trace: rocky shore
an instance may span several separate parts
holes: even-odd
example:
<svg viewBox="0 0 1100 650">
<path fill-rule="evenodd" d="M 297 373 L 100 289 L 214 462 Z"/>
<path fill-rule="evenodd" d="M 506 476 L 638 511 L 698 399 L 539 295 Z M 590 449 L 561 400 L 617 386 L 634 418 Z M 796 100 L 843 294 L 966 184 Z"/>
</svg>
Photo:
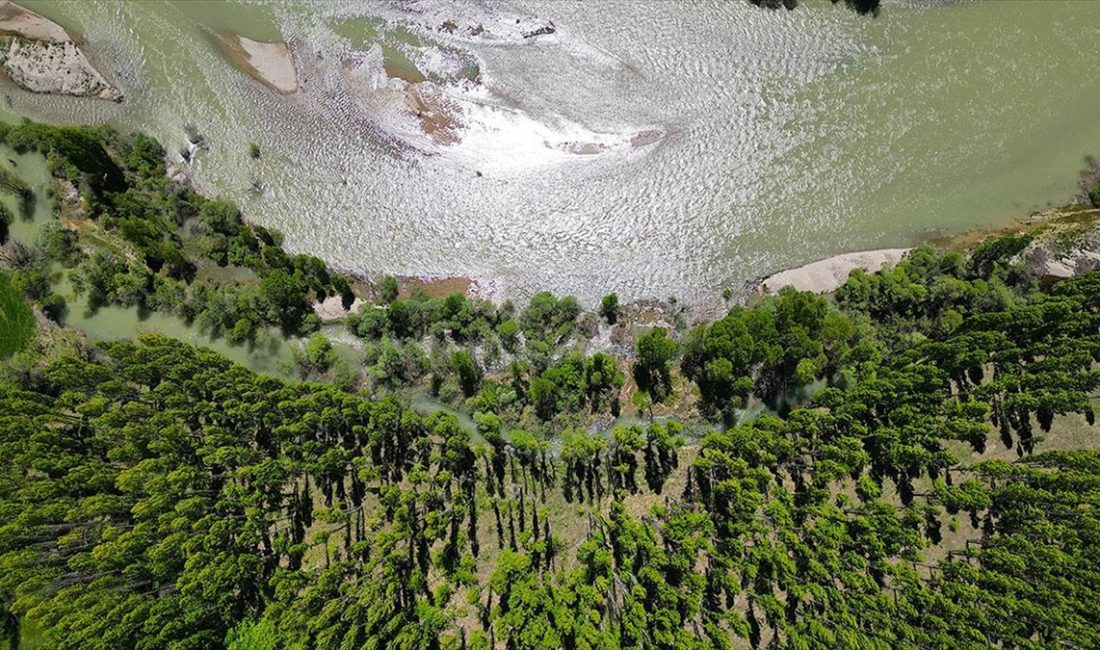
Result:
<svg viewBox="0 0 1100 650">
<path fill-rule="evenodd" d="M 1081 216 L 1087 217 L 1083 223 L 1075 223 L 1072 219 L 1067 223 L 1063 223 L 1039 233 L 1022 252 L 1020 256 L 1030 274 L 1043 279 L 1061 279 L 1083 274 L 1100 268 L 1100 225 L 1095 222 L 1100 216 L 1100 210 L 1095 210 Z"/>
<path fill-rule="evenodd" d="M 0 66 L 14 83 L 30 92 L 99 98 L 114 101 L 121 101 L 123 96 L 93 65 L 72 36 L 63 27 L 36 13 L 5 0 L 0 0 Z"/>
</svg>

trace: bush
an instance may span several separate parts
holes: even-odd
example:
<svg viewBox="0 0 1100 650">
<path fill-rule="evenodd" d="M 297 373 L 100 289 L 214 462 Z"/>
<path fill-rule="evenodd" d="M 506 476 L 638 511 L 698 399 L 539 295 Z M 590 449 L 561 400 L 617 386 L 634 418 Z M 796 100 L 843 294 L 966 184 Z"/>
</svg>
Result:
<svg viewBox="0 0 1100 650">
<path fill-rule="evenodd" d="M 67 311 L 67 305 L 65 299 L 60 295 L 56 293 L 51 293 L 43 298 L 40 305 L 43 312 L 48 318 L 55 322 L 60 323 L 62 322 Z"/>
<path fill-rule="evenodd" d="M 519 326 L 515 320 L 510 318 L 500 323 L 497 327 L 497 333 L 500 339 L 501 344 L 509 353 L 515 353 L 518 343 Z"/>
<path fill-rule="evenodd" d="M 973 249 L 971 256 L 971 269 L 975 276 L 984 277 L 990 273 L 995 263 L 1003 262 L 1023 251 L 1033 240 L 1033 236 L 1029 234 L 1016 234 L 1002 236 L 986 240 Z"/>
<path fill-rule="evenodd" d="M 377 308 L 371 304 L 363 304 L 357 318 L 349 321 L 349 325 L 353 325 L 353 330 L 356 335 L 362 338 L 370 340 L 377 340 L 382 337 L 386 327 L 387 321 L 387 314 L 386 310 Z"/>
<path fill-rule="evenodd" d="M 36 239 L 36 245 L 48 258 L 62 262 L 67 267 L 73 267 L 79 260 L 78 235 L 74 230 L 63 228 L 55 221 L 51 221 L 41 226 Z"/>
<path fill-rule="evenodd" d="M 0 244 L 3 244 L 8 238 L 10 224 L 14 221 L 13 213 L 4 205 L 0 203 Z"/>
<path fill-rule="evenodd" d="M 336 361 L 336 354 L 329 339 L 319 332 L 315 332 L 309 338 L 306 343 L 306 361 L 309 367 L 317 372 L 322 373 L 327 371 Z"/>
</svg>

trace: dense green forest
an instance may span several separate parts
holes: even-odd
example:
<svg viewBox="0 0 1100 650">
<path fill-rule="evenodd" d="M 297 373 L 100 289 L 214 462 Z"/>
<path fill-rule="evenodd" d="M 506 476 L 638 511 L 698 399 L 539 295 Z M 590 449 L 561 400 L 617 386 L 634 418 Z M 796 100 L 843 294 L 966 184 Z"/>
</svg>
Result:
<svg viewBox="0 0 1100 650">
<path fill-rule="evenodd" d="M 606 327 L 629 328 L 630 311 L 610 295 L 593 314 L 570 298 L 538 293 L 521 309 L 455 295 L 435 299 L 384 280 L 346 324 L 363 341 L 362 376 L 335 380 L 328 342 L 315 332 L 304 353 L 308 382 L 261 375 L 217 355 L 162 336 L 98 343 L 56 335 L 64 326 L 39 323 L 40 337 L 0 366 L 0 624 L 13 643 L 29 627 L 47 648 L 417 648 L 1087 648 L 1100 646 L 1100 456 L 1094 419 L 1100 373 L 1100 271 L 1054 282 L 1033 278 L 1017 260 L 1030 235 L 993 238 L 966 254 L 920 247 L 890 271 L 858 272 L 831 298 L 787 290 L 705 324 L 645 328 L 626 346 L 596 351 L 583 345 Z M 64 321 L 55 291 L 60 274 L 101 301 L 169 311 L 244 342 L 268 326 L 292 335 L 316 330 L 311 301 L 336 294 L 352 305 L 353 283 L 314 258 L 283 254 L 279 234 L 245 223 L 232 204 L 202 197 L 166 176 L 161 147 L 145 136 L 29 123 L 4 130 L 5 143 L 45 154 L 57 179 L 57 219 L 32 243 L 5 243 L 12 304 Z M 418 412 L 402 397 L 408 389 L 425 390 L 458 411 Z M 591 423 L 629 408 L 640 417 L 605 431 Z"/>
</svg>

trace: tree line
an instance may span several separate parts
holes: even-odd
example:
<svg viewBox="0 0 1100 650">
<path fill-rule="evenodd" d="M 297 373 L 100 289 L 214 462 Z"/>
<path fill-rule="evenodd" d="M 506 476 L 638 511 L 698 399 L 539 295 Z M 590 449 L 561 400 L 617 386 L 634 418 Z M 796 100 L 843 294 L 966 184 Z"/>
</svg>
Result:
<svg viewBox="0 0 1100 650">
<path fill-rule="evenodd" d="M 7 469 L 0 484 L 0 601 L 9 615 L 33 619 L 58 647 L 455 648 L 727 647 L 738 637 L 757 647 L 1089 647 L 1097 643 L 1096 501 L 1100 492 L 1100 455 L 1090 450 L 1041 453 L 1042 435 L 1058 417 L 1094 418 L 1091 401 L 1100 382 L 1100 274 L 1096 272 L 969 312 L 950 334 L 925 337 L 841 362 L 847 378 L 786 413 L 758 418 L 703 437 L 689 463 L 681 463 L 682 428 L 671 422 L 619 428 L 608 438 L 572 429 L 552 438 L 506 427 L 487 411 L 469 432 L 450 414 L 417 415 L 392 398 L 375 400 L 328 385 L 261 377 L 214 354 L 157 336 L 81 348 L 39 365 L 9 368 L 0 390 L 0 454 Z M 980 452 L 999 438 L 1017 448 L 1019 461 L 960 462 L 958 444 Z M 972 531 L 960 540 L 951 531 L 961 525 Z"/>
</svg>

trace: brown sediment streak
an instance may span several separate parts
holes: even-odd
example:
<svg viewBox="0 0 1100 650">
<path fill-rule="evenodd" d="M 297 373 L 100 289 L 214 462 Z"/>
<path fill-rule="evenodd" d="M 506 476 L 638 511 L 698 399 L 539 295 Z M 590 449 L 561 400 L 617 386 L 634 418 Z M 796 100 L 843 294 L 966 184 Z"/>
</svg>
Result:
<svg viewBox="0 0 1100 650">
<path fill-rule="evenodd" d="M 475 283 L 469 277 L 455 276 L 448 277 L 405 277 L 401 278 L 404 286 L 402 294 L 411 295 L 412 291 L 418 288 L 423 289 L 431 298 L 441 298 L 456 293 L 468 295 Z"/>
<path fill-rule="evenodd" d="M 461 140 L 458 131 L 461 125 L 457 117 L 461 110 L 453 101 L 448 100 L 442 90 L 429 81 L 416 84 L 410 84 L 405 91 L 406 104 L 411 113 L 416 116 L 423 131 L 439 144 L 448 145 L 455 144 Z"/>
</svg>

